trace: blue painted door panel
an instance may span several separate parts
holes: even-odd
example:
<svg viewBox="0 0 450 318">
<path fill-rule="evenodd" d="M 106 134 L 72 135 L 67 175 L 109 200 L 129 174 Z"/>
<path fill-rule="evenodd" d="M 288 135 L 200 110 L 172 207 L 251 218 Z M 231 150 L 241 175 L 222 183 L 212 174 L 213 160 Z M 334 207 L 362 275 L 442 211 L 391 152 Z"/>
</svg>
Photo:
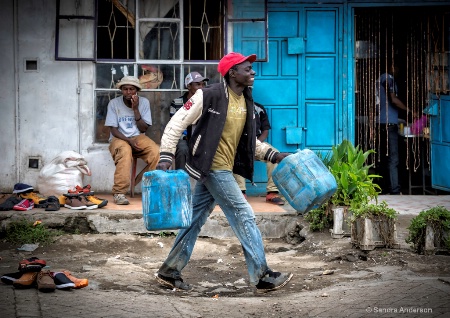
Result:
<svg viewBox="0 0 450 318">
<path fill-rule="evenodd" d="M 338 108 L 338 101 L 342 98 L 340 92 L 341 55 L 342 49 L 338 40 L 339 26 L 343 24 L 339 5 L 330 7 L 305 5 L 289 7 L 273 5 L 269 8 L 268 19 L 268 62 L 255 62 L 253 66 L 257 73 L 253 91 L 254 99 L 266 107 L 272 128 L 267 141 L 280 151 L 287 152 L 294 152 L 298 149 L 327 150 L 339 142 L 339 116 L 341 112 Z M 233 50 L 247 54 L 254 53 L 258 54 L 262 44 L 256 40 L 255 30 L 242 30 L 234 29 Z M 264 163 L 258 163 L 255 167 L 254 182 L 259 183 L 268 182 Z"/>
<path fill-rule="evenodd" d="M 437 112 L 430 116 L 431 148 L 431 179 L 433 188 L 448 191 L 450 191 L 450 166 L 449 162 L 450 154 L 450 121 L 448 120 L 450 117 L 450 97 L 448 96 L 441 95 L 440 99 L 436 101 L 438 106 L 437 108 Z"/>
</svg>

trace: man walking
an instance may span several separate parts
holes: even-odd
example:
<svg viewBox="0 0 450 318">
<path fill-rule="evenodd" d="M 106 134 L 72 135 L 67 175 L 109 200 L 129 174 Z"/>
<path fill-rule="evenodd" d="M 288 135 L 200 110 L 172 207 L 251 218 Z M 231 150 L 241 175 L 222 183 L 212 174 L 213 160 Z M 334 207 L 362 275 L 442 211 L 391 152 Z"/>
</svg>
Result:
<svg viewBox="0 0 450 318">
<path fill-rule="evenodd" d="M 172 289 L 191 290 L 191 286 L 183 281 L 181 272 L 189 261 L 199 233 L 217 203 L 223 211 L 242 246 L 247 266 L 250 283 L 256 286 L 257 293 L 265 293 L 285 286 L 291 278 L 292 274 L 272 271 L 267 264 L 261 234 L 256 224 L 253 210 L 242 194 L 233 175 L 233 172 L 252 181 L 254 159 L 278 163 L 289 154 L 276 152 L 267 144 L 263 144 L 255 137 L 254 104 L 249 86 L 253 85 L 255 73 L 251 65 L 256 59 L 256 55 L 243 56 L 242 54 L 231 52 L 220 60 L 218 70 L 226 82 L 213 84 L 196 92 L 172 118 L 166 127 L 161 141 L 160 158 L 157 169 L 168 170 L 173 162 L 177 142 L 185 129 L 195 123 L 195 129 L 189 141 L 190 156 L 185 167 L 190 176 L 197 180 L 192 202 L 193 206 L 192 224 L 189 228 L 180 230 L 169 254 L 157 273 L 157 282 Z"/>
</svg>

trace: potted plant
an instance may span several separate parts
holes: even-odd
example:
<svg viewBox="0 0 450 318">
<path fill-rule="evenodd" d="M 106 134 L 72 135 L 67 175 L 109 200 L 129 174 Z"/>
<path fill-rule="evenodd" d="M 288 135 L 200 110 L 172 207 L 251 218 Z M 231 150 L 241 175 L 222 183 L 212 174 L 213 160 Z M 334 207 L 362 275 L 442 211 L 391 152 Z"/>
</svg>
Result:
<svg viewBox="0 0 450 318">
<path fill-rule="evenodd" d="M 331 231 L 333 237 L 338 238 L 345 236 L 350 236 L 349 219 L 353 210 L 360 208 L 363 205 L 368 203 L 372 200 L 377 198 L 381 190 L 378 184 L 372 181 L 381 176 L 369 173 L 369 169 L 373 166 L 366 163 L 368 156 L 374 152 L 372 149 L 365 152 L 358 146 L 355 147 L 350 141 L 344 140 L 341 144 L 332 147 L 332 151 L 331 156 L 327 163 L 330 170 L 337 182 L 337 191 L 334 193 L 329 202 L 328 210 L 332 212 L 333 218 L 333 228 Z"/>
<path fill-rule="evenodd" d="M 420 212 L 419 215 L 413 218 L 408 228 L 409 233 L 405 241 L 413 244 L 413 249 L 420 254 L 433 254 L 437 252 L 444 251 L 448 252 L 450 249 L 450 211 L 442 206 L 438 206 Z"/>
<path fill-rule="evenodd" d="M 389 248 L 398 247 L 395 222 L 399 213 L 392 208 L 388 208 L 387 202 L 383 201 L 378 204 L 364 203 L 356 209 L 352 210 L 351 225 L 351 240 L 353 245 L 360 248 L 362 250 L 372 250 L 376 247 L 381 246 Z"/>
</svg>

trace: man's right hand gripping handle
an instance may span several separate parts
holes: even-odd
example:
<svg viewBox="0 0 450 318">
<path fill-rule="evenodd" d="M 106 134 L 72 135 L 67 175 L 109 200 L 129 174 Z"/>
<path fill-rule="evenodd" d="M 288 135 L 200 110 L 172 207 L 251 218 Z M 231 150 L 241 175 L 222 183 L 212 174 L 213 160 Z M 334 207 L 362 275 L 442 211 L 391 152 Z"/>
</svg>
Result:
<svg viewBox="0 0 450 318">
<path fill-rule="evenodd" d="M 171 165 L 171 163 L 167 162 L 159 162 L 156 167 L 157 170 L 161 170 L 165 171 L 169 169 L 170 169 Z"/>
</svg>

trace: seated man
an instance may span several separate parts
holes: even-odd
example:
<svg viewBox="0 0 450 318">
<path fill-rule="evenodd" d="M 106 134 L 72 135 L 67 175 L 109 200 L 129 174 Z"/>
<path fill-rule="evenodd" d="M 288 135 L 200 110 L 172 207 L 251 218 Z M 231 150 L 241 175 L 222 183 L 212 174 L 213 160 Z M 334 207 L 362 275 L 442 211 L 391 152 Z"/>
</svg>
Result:
<svg viewBox="0 0 450 318">
<path fill-rule="evenodd" d="M 130 174 L 133 156 L 140 158 L 146 162 L 146 170 L 154 170 L 159 160 L 159 146 L 145 134 L 152 122 L 149 99 L 142 97 L 138 97 L 137 92 L 143 88 L 137 78 L 132 76 L 124 76 L 117 85 L 123 95 L 111 100 L 108 105 L 105 126 L 110 127 L 109 149 L 116 167 L 114 177 L 114 184 L 112 190 L 115 203 L 119 205 L 127 205 L 129 202 L 125 195 L 130 187 Z"/>
<path fill-rule="evenodd" d="M 196 93 L 197 89 L 205 87 L 206 83 L 210 79 L 203 77 L 199 72 L 191 72 L 186 76 L 185 81 L 185 87 L 189 90 L 179 97 L 173 100 L 170 106 L 170 118 Z M 186 170 L 185 167 L 189 150 L 188 145 L 188 140 L 193 131 L 191 125 L 183 134 L 178 143 L 176 148 L 175 159 L 175 169 L 182 169 Z"/>
<path fill-rule="evenodd" d="M 267 113 L 263 105 L 255 102 L 254 110 L 255 110 L 256 131 L 256 135 L 258 139 L 262 142 L 266 140 L 269 131 L 271 127 L 268 118 Z M 266 188 L 267 193 L 266 196 L 266 201 L 278 205 L 284 205 L 284 200 L 279 196 L 279 192 L 277 188 L 272 179 L 272 173 L 277 165 L 267 161 L 266 165 L 268 180 Z M 246 186 L 244 178 L 236 174 L 233 174 L 241 190 L 246 198 Z M 279 150 L 273 149 L 277 152 Z"/>
</svg>

